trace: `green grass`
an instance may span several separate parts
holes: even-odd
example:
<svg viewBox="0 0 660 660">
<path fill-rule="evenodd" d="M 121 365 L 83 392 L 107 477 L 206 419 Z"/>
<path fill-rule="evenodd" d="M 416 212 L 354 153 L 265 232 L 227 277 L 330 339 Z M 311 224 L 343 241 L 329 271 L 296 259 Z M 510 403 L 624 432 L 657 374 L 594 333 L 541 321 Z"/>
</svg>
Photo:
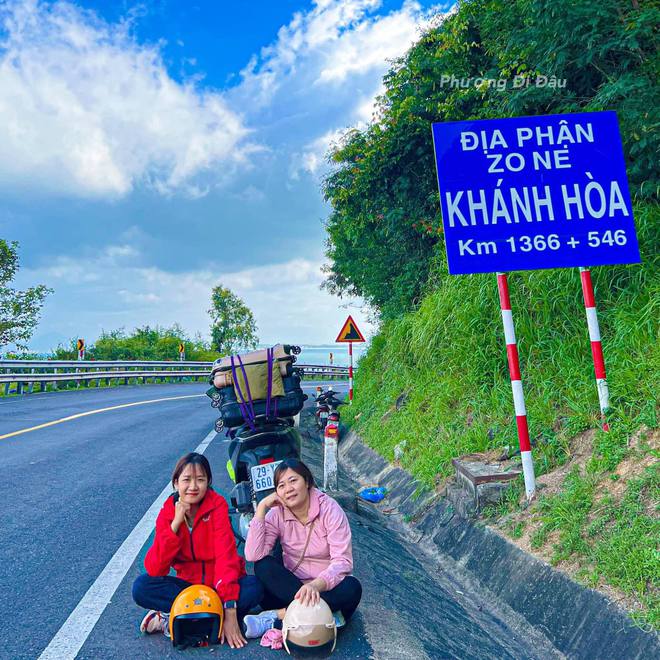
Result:
<svg viewBox="0 0 660 660">
<path fill-rule="evenodd" d="M 464 453 L 509 445 L 518 446 L 496 285 L 495 275 L 448 276 L 440 264 L 430 290 L 416 311 L 384 324 L 359 366 L 355 380 L 355 404 L 343 415 L 348 422 L 362 413 L 355 426 L 370 446 L 392 461 L 394 446 L 406 439 L 407 447 L 401 464 L 430 487 L 437 477 L 451 473 L 451 458 Z M 569 439 L 581 431 L 599 426 L 599 410 L 578 269 L 519 272 L 510 276 L 511 295 L 537 473 L 543 473 L 568 459 Z M 611 469 L 625 453 L 625 435 L 641 423 L 656 427 L 657 389 L 660 361 L 657 320 L 660 316 L 660 285 L 655 250 L 660 241 L 660 211 L 657 205 L 636 206 L 635 210 L 644 264 L 638 265 L 594 268 L 593 273 L 611 396 L 611 435 L 599 439 Z M 398 411 L 392 410 L 396 399 L 404 392 L 408 393 L 406 404 Z"/>
<path fill-rule="evenodd" d="M 384 323 L 359 365 L 355 380 L 355 402 L 342 416 L 370 446 L 392 462 L 396 444 L 407 441 L 401 464 L 428 488 L 452 473 L 451 459 L 465 453 L 518 445 L 495 275 L 448 276 L 443 255 L 439 255 L 426 294 L 415 311 Z M 657 248 L 660 243 L 660 207 L 653 203 L 638 203 L 634 208 L 643 263 L 639 265 L 601 267 L 592 269 L 610 392 L 609 433 L 597 432 L 585 474 L 571 473 L 563 493 L 544 505 L 545 526 L 534 535 L 534 544 L 544 544 L 552 532 L 557 560 L 574 556 L 592 556 L 598 578 L 635 593 L 654 611 L 639 581 L 623 579 L 634 574 L 626 558 L 638 554 L 627 551 L 625 525 L 610 516 L 599 534 L 586 535 L 585 526 L 591 526 L 596 484 L 627 456 L 629 436 L 642 425 L 657 429 L 660 358 L 658 323 L 660 316 L 660 283 Z M 570 460 L 570 440 L 582 431 L 600 427 L 600 416 L 579 274 L 576 268 L 512 273 L 509 280 L 536 473 L 543 474 Z M 636 512 L 628 527 L 643 535 L 649 524 L 646 514 Z M 407 393 L 406 403 L 397 412 L 394 403 L 403 392 Z M 500 515 L 518 504 L 509 501 L 491 515 Z M 645 576 L 650 564 L 638 558 Z M 622 576 L 614 569 L 620 563 Z M 639 551 L 647 558 L 648 548 Z"/>
<path fill-rule="evenodd" d="M 538 506 L 542 516 L 542 525 L 532 534 L 531 543 L 533 548 L 539 548 L 547 543 L 549 534 L 554 531 L 558 531 L 558 539 L 554 546 L 553 563 L 569 558 L 574 553 L 584 554 L 588 547 L 582 536 L 582 531 L 593 503 L 596 481 L 594 477 L 590 475 L 582 477 L 577 467 L 569 473 L 564 483 L 564 490 L 556 496 L 541 499 Z"/>
<path fill-rule="evenodd" d="M 602 582 L 617 588 L 638 601 L 642 608 L 634 617 L 640 624 L 653 628 L 660 628 L 660 522 L 657 508 L 660 501 L 660 463 L 648 467 L 642 476 L 629 481 L 623 499 L 619 501 L 607 495 L 596 502 L 594 496 L 598 480 L 605 480 L 605 487 L 610 475 L 603 473 L 598 477 L 592 474 L 581 476 L 576 468 L 567 476 L 562 493 L 549 497 L 541 497 L 536 507 L 543 521 L 531 537 L 532 547 L 539 548 L 547 544 L 549 535 L 554 531 L 558 531 L 558 538 L 554 544 L 551 561 L 555 563 L 572 557 L 580 561 L 582 567 L 578 575 L 589 586 L 597 586 Z"/>
</svg>

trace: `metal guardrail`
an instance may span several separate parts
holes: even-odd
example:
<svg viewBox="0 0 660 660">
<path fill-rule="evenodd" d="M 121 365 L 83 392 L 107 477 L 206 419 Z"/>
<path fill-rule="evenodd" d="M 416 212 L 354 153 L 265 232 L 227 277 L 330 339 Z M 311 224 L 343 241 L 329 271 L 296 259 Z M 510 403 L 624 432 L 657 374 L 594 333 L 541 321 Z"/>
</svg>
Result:
<svg viewBox="0 0 660 660">
<path fill-rule="evenodd" d="M 114 381 L 122 381 L 127 386 L 131 380 L 147 382 L 148 378 L 162 382 L 173 379 L 207 380 L 209 376 L 213 362 L 173 361 L 95 361 L 17 360 L 0 360 L 0 385 L 4 384 L 4 395 L 10 394 L 12 384 L 16 386 L 13 394 L 33 393 L 35 384 L 39 385 L 42 392 L 46 390 L 50 382 L 52 389 L 58 389 L 58 384 L 74 382 L 78 385 L 88 386 L 90 381 L 96 381 L 97 388 L 104 380 L 107 387 Z M 302 369 L 306 376 L 332 377 L 345 378 L 348 374 L 348 367 L 296 364 L 295 366 Z"/>
</svg>

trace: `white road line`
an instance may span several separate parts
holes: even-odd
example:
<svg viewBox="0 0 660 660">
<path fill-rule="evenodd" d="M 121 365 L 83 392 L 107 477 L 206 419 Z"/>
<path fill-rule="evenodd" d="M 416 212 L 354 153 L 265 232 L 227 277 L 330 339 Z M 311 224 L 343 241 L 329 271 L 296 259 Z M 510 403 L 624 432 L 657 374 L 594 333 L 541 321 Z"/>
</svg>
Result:
<svg viewBox="0 0 660 660">
<path fill-rule="evenodd" d="M 156 518 L 165 499 L 173 490 L 169 482 L 122 544 L 39 657 L 39 660 L 73 660 L 83 645 L 143 546 L 154 528 Z M 203 453 L 218 433 L 212 429 L 195 451 Z"/>
<path fill-rule="evenodd" d="M 14 431 L 0 436 L 0 440 L 5 439 L 33 431 L 45 428 L 84 417 L 104 412 L 166 401 L 203 397 L 205 394 L 196 394 L 194 395 L 185 395 L 133 402 L 116 405 L 104 408 L 87 411 L 44 423 L 35 426 Z"/>
</svg>

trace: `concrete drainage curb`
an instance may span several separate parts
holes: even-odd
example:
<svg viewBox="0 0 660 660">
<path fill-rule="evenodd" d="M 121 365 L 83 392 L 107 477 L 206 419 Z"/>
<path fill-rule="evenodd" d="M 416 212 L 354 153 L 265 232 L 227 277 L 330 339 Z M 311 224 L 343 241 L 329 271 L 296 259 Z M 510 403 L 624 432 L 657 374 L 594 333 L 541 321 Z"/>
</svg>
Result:
<svg viewBox="0 0 660 660">
<path fill-rule="evenodd" d="M 355 433 L 351 432 L 339 443 L 340 465 L 363 485 L 385 486 L 389 493 L 380 507 L 381 511 L 400 514 L 402 521 L 409 522 L 408 531 L 433 544 L 439 552 L 457 562 L 475 579 L 543 634 L 557 650 L 570 658 L 596 660 L 615 660 L 660 658 L 660 639 L 656 634 L 644 632 L 633 624 L 627 614 L 596 591 L 581 586 L 543 562 L 524 552 L 488 528 L 455 515 L 452 505 L 432 491 L 426 490 L 404 470 L 390 464 L 363 443 Z"/>
</svg>

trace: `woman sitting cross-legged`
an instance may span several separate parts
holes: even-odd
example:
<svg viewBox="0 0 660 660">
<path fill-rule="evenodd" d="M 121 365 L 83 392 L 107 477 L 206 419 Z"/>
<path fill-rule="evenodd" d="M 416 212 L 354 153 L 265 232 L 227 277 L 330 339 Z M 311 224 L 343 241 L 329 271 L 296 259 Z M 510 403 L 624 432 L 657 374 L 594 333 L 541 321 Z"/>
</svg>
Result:
<svg viewBox="0 0 660 660">
<path fill-rule="evenodd" d="M 245 547 L 245 560 L 254 562 L 254 570 L 265 590 L 262 606 L 272 608 L 257 615 L 245 616 L 246 637 L 254 639 L 273 627 L 279 628 L 287 607 L 295 598 L 305 605 L 316 605 L 322 597 L 334 613 L 338 628 L 351 617 L 359 603 L 362 592 L 360 582 L 350 574 L 353 568 L 351 532 L 347 517 L 337 502 L 314 487 L 314 479 L 308 467 L 298 459 L 290 458 L 280 462 L 274 473 L 275 492 L 260 502 L 250 525 Z M 282 561 L 269 554 L 279 538 L 283 553 Z"/>
<path fill-rule="evenodd" d="M 241 618 L 262 600 L 263 590 L 257 578 L 246 575 L 244 562 L 238 555 L 225 500 L 210 487 L 212 479 L 211 468 L 205 456 L 192 452 L 177 461 L 172 477 L 172 483 L 176 492 L 166 500 L 157 518 L 154 543 L 147 553 L 144 562 L 147 573 L 138 577 L 133 584 L 133 598 L 138 605 L 150 610 L 145 616 L 140 627 L 141 631 L 147 633 L 162 632 L 168 634 L 169 613 L 174 601 L 182 590 L 194 584 L 204 584 L 216 590 L 223 604 L 224 612 L 224 624 L 222 630 L 222 642 L 227 641 L 231 648 L 240 648 L 246 644 L 239 623 Z M 176 577 L 168 575 L 171 567 L 177 572 Z"/>
</svg>

